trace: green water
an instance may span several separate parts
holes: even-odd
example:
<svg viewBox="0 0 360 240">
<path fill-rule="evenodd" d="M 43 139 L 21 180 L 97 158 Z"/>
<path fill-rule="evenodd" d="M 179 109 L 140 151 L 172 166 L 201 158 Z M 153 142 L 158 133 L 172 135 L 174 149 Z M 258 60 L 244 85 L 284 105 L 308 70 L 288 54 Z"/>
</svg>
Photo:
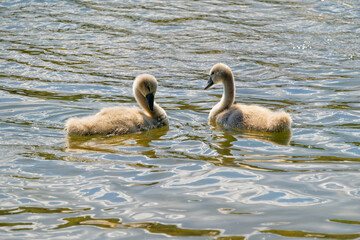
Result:
<svg viewBox="0 0 360 240">
<path fill-rule="evenodd" d="M 0 239 L 7 239 L 308 239 L 360 239 L 360 97 L 360 4 L 357 0 L 229 1 L 97 1 L 93 0 L 13 1 L 0 1 Z M 169 117 L 170 127 L 120 136 L 68 137 L 63 128 L 67 118 L 94 114 L 104 107 L 123 105 L 137 105 L 131 91 L 134 77 L 143 73 L 153 74 L 159 80 L 156 102 L 165 109 Z M 226 129 L 208 124 L 208 113 L 220 99 L 222 92 L 221 85 L 204 91 L 210 69 L 216 62 L 224 62 L 232 68 L 236 81 L 236 103 L 261 104 L 271 109 L 282 109 L 291 114 L 293 121 L 291 132 L 274 134 Z"/>
</svg>

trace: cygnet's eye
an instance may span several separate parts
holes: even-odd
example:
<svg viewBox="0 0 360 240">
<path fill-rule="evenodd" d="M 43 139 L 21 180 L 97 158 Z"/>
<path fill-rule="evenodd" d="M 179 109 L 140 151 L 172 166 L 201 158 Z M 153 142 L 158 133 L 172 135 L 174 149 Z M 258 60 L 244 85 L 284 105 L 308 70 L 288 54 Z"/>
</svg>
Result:
<svg viewBox="0 0 360 240">
<path fill-rule="evenodd" d="M 144 91 L 146 91 L 150 92 L 150 88 L 151 89 L 149 84 L 147 83 L 145 83 L 144 86 Z"/>
</svg>

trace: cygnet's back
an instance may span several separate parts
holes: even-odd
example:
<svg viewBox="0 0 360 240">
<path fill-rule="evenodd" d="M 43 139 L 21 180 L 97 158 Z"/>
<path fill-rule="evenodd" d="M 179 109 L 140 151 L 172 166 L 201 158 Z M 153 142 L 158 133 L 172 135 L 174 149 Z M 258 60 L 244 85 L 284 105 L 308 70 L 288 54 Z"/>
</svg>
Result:
<svg viewBox="0 0 360 240">
<path fill-rule="evenodd" d="M 152 75 L 146 74 L 141 74 L 135 80 L 133 86 L 133 92 L 138 103 L 145 111 L 142 110 L 137 107 L 126 107 L 122 106 L 105 108 L 95 115 L 79 118 L 71 118 L 66 121 L 66 127 L 68 134 L 77 135 L 110 135 L 108 134 L 116 135 L 144 131 L 168 125 L 168 119 L 166 113 L 159 105 L 154 102 L 154 98 L 157 87 L 157 81 Z"/>
<path fill-rule="evenodd" d="M 215 84 L 222 83 L 224 86 L 224 92 L 221 101 L 213 107 L 209 115 L 209 120 L 213 121 L 226 127 L 271 132 L 280 132 L 289 129 L 292 121 L 290 115 L 282 111 L 275 111 L 256 105 L 233 104 L 235 96 L 234 78 L 231 69 L 224 64 L 219 63 L 214 65 L 210 72 L 210 78 L 205 89 L 207 89 Z"/>
<path fill-rule="evenodd" d="M 256 105 L 235 104 L 228 109 L 221 112 L 215 118 L 215 122 L 227 127 L 242 129 L 246 129 L 259 131 L 276 132 L 280 132 L 289 129 L 291 121 L 288 114 L 283 111 L 272 111 L 269 109 Z"/>
</svg>

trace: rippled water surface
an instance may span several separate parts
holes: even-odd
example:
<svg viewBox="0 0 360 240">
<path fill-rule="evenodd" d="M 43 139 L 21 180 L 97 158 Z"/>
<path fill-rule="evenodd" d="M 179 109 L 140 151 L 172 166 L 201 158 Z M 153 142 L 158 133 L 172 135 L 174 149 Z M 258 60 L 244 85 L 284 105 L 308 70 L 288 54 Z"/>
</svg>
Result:
<svg viewBox="0 0 360 240">
<path fill-rule="evenodd" d="M 360 239 L 360 44 L 360 2 L 356 0 L 305 0 L 183 1 L 167 1 L 25 0 L 5 0 L 0 2 L 0 214 L 0 239 L 7 239 L 293 239 L 320 238 L 327 239 Z M 160 82 L 155 100 L 168 112 L 170 127 L 120 136 L 68 137 L 63 129 L 66 118 L 94 114 L 105 106 L 137 105 L 132 95 L 132 82 L 141 73 L 152 73 Z M 289 112 L 293 117 L 292 132 L 275 134 L 231 130 L 209 125 L 207 119 L 209 111 L 220 99 L 222 92 L 221 85 L 204 91 L 210 68 L 217 62 L 224 62 L 232 68 L 236 81 L 236 102 L 260 105 Z"/>
</svg>

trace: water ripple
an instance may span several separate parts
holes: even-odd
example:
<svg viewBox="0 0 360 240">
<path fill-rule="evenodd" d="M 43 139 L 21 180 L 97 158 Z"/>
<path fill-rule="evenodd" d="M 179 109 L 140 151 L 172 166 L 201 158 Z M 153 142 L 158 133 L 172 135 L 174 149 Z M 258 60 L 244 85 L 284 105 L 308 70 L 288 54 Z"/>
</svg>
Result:
<svg viewBox="0 0 360 240">
<path fill-rule="evenodd" d="M 199 238 L 203 239 L 290 238 L 358 238 L 358 233 L 360 148 L 358 84 L 359 78 L 359 2 L 355 0 L 301 1 L 180 1 L 164 3 L 158 0 L 129 2 L 89 0 L 85 1 L 23 1 L 1 1 L 0 6 L 0 157 L 0 237 L 8 239 L 72 239 L 87 238 L 168 239 Z M 140 73 L 152 73 L 160 82 L 155 100 L 166 110 L 170 120 L 170 127 L 120 136 L 92 136 L 86 137 L 66 136 L 63 128 L 66 119 L 94 114 L 104 107 L 123 105 L 128 106 L 137 105 L 132 93 L 133 80 Z M 236 82 L 236 103 L 257 104 L 289 112 L 293 120 L 291 131 L 277 134 L 234 130 L 208 124 L 208 112 L 221 98 L 222 88 L 218 86 L 203 92 L 210 68 L 215 62 L 224 62 L 232 68 Z"/>
</svg>

